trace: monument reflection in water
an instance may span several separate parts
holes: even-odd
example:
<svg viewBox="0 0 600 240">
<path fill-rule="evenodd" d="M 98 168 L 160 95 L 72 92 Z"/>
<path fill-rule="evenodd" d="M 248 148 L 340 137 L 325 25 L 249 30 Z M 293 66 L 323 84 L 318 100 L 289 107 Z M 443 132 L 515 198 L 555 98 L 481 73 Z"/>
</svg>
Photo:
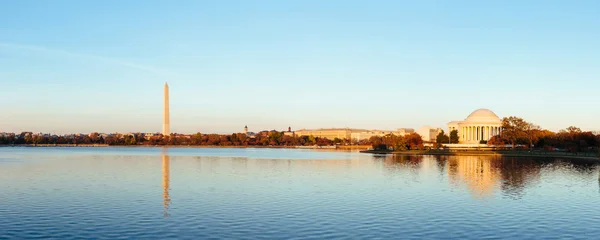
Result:
<svg viewBox="0 0 600 240">
<path fill-rule="evenodd" d="M 163 194 L 164 216 L 167 217 L 169 216 L 168 212 L 171 200 L 169 195 L 170 171 L 170 158 L 166 150 L 163 150 L 161 154 L 162 156 L 162 180 Z"/>
</svg>

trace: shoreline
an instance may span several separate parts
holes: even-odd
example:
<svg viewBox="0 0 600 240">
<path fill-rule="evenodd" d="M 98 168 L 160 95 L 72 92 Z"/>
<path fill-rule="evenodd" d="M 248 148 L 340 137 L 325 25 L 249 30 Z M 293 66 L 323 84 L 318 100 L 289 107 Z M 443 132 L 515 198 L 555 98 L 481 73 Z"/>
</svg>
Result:
<svg viewBox="0 0 600 240">
<path fill-rule="evenodd" d="M 592 160 L 600 162 L 600 159 L 598 155 L 571 154 L 569 153 L 543 152 L 530 152 L 494 151 L 465 151 L 459 152 L 437 151 L 393 151 L 371 150 L 359 151 L 362 153 L 391 155 L 408 156 L 422 156 L 426 155 L 439 156 L 486 156 L 509 157 L 520 157 L 543 158 L 564 158 L 575 159 Z"/>
<path fill-rule="evenodd" d="M 126 148 L 162 148 L 160 147 L 169 148 L 262 148 L 285 149 L 325 149 L 348 150 L 367 150 L 370 146 L 355 145 L 343 146 L 262 146 L 258 145 L 240 146 L 229 146 L 207 145 L 119 145 L 97 144 L 16 144 L 14 145 L 0 145 L 0 148 L 5 147 L 39 148 L 54 148 L 52 147 L 59 148 L 96 147 L 103 148 L 103 147 Z"/>
<path fill-rule="evenodd" d="M 368 150 L 369 146 L 356 145 L 340 146 L 250 146 L 224 146 L 202 145 L 119 145 L 97 144 L 19 144 L 15 145 L 0 145 L 0 148 L 7 147 L 32 148 L 78 148 L 82 147 L 93 148 L 103 148 L 107 147 L 120 148 L 224 148 L 229 148 L 240 149 L 247 148 L 292 149 L 316 149 L 339 150 L 357 150 L 361 153 L 385 155 L 412 156 L 423 156 L 427 155 L 434 156 L 483 156 L 506 157 L 520 157 L 543 158 L 563 158 L 585 160 L 592 160 L 600 162 L 600 157 L 596 154 L 576 154 L 560 152 L 540 152 L 518 151 L 435 151 L 421 150 L 397 151 L 375 150 Z"/>
</svg>

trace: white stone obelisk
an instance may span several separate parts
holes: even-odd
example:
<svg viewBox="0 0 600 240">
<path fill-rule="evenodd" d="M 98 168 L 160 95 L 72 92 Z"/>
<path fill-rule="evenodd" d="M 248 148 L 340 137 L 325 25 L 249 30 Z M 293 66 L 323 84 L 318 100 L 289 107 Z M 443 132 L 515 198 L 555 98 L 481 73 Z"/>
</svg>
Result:
<svg viewBox="0 0 600 240">
<path fill-rule="evenodd" d="M 164 88 L 164 104 L 163 123 L 163 136 L 169 136 L 170 134 L 170 121 L 169 102 L 169 87 L 167 83 L 165 83 Z"/>
</svg>

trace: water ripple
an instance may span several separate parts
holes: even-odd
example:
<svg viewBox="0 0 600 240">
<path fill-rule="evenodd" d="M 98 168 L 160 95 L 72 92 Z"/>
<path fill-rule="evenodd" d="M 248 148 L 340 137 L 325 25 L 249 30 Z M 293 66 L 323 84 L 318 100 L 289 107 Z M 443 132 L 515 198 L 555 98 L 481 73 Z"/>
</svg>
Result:
<svg viewBox="0 0 600 240">
<path fill-rule="evenodd" d="M 600 235 L 600 186 L 598 165 L 593 163 L 574 163 L 562 159 L 546 160 L 519 158 L 453 157 L 426 156 L 414 157 L 376 157 L 354 153 L 321 152 L 285 150 L 257 150 L 151 149 L 26 149 L 10 148 L 0 154 L 0 239 L 54 238 L 59 239 L 337 239 L 593 239 Z"/>
</svg>

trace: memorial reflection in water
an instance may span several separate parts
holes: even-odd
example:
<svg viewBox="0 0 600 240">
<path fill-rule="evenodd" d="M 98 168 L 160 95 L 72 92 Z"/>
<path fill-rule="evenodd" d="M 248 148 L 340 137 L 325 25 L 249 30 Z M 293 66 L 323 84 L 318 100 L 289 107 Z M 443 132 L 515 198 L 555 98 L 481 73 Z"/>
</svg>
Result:
<svg viewBox="0 0 600 240">
<path fill-rule="evenodd" d="M 518 196 L 521 191 L 529 184 L 535 183 L 539 178 L 540 170 L 543 165 L 532 159 L 521 159 L 505 158 L 486 156 L 462 156 L 458 157 L 448 157 L 448 174 L 451 184 L 461 184 L 466 186 L 473 197 L 478 198 L 483 198 L 493 195 L 495 191 L 499 189 L 505 193 L 514 196 Z"/>
<path fill-rule="evenodd" d="M 401 171 L 416 174 L 437 170 L 442 175 L 447 177 L 449 184 L 455 188 L 465 188 L 473 198 L 478 199 L 487 198 L 499 193 L 512 198 L 519 198 L 526 192 L 526 188 L 539 184 L 541 173 L 544 169 L 551 171 L 559 166 L 563 169 L 571 169 L 573 174 L 595 174 L 597 164 L 584 161 L 571 160 L 520 158 L 489 156 L 381 156 L 374 159 L 382 161 L 387 170 L 397 172 Z"/>
</svg>

